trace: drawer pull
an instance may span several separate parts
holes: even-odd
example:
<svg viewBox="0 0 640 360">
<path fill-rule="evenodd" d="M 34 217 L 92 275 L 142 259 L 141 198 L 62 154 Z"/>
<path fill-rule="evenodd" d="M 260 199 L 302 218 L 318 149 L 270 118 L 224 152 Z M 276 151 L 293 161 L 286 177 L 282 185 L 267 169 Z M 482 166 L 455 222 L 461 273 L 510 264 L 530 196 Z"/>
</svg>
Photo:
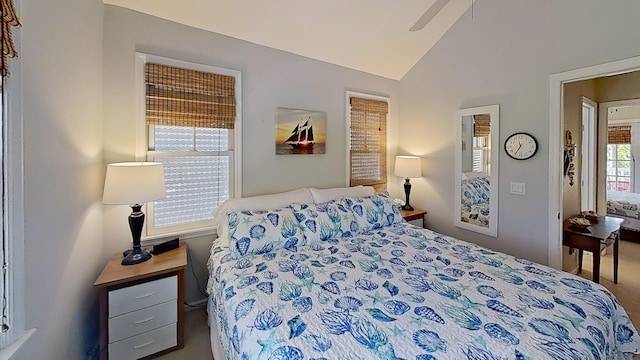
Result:
<svg viewBox="0 0 640 360">
<path fill-rule="evenodd" d="M 134 321 L 134 324 L 138 325 L 144 323 L 151 321 L 153 321 L 155 318 L 155 316 L 152 316 L 148 318 L 143 320 Z"/>
<path fill-rule="evenodd" d="M 133 298 L 137 300 L 142 299 L 155 295 L 155 292 L 151 292 L 143 295 L 135 296 L 137 297 Z"/>
<path fill-rule="evenodd" d="M 150 345 L 154 343 L 156 341 L 150 340 L 152 341 L 149 341 L 145 343 L 138 345 L 134 346 L 134 349 L 138 349 L 149 346 Z"/>
</svg>

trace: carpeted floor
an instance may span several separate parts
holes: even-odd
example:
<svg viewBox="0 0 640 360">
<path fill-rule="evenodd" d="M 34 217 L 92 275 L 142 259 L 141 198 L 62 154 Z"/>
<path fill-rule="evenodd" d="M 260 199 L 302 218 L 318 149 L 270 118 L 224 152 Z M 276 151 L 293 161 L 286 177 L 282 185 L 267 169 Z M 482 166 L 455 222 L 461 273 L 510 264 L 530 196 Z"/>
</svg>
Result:
<svg viewBox="0 0 640 360">
<path fill-rule="evenodd" d="M 600 283 L 613 292 L 630 316 L 636 328 L 640 329 L 640 243 L 621 241 L 620 246 L 618 284 L 613 284 L 613 259 L 612 250 L 608 251 L 606 255 L 601 258 Z M 188 359 L 209 360 L 213 359 L 210 347 L 209 332 L 206 309 L 202 307 L 185 313 L 185 346 L 182 350 L 173 352 L 158 358 L 165 360 L 177 360 Z M 583 259 L 583 271 L 579 276 L 592 280 L 592 258 L 589 253 L 585 253 Z M 635 358 L 640 360 L 640 355 Z"/>
</svg>

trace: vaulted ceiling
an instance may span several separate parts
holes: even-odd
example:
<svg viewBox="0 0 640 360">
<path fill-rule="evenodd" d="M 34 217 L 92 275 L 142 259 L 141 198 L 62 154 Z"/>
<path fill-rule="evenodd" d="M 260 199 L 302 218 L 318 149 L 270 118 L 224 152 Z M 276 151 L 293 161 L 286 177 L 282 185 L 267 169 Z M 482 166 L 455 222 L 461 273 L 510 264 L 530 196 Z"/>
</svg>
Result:
<svg viewBox="0 0 640 360">
<path fill-rule="evenodd" d="M 400 80 L 416 63 L 466 11 L 472 5 L 472 0 L 270 0 L 179 0 L 104 0 L 105 4 L 120 6 L 176 22 L 307 57 L 393 79 Z M 419 31 L 409 31 L 426 13 L 423 20 L 434 13 L 434 17 Z"/>
</svg>

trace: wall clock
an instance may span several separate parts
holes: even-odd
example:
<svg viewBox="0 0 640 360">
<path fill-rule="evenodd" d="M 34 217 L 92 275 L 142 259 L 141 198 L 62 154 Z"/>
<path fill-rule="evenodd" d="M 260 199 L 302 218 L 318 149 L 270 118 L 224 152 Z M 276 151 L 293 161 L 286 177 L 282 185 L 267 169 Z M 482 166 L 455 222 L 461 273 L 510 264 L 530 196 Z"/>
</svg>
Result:
<svg viewBox="0 0 640 360">
<path fill-rule="evenodd" d="M 522 132 L 518 132 L 520 133 L 515 133 L 509 136 L 505 142 L 504 147 L 507 154 L 512 158 L 518 160 L 524 160 L 528 159 L 532 157 L 536 154 L 538 148 L 538 144 L 536 139 L 532 135 Z"/>
</svg>

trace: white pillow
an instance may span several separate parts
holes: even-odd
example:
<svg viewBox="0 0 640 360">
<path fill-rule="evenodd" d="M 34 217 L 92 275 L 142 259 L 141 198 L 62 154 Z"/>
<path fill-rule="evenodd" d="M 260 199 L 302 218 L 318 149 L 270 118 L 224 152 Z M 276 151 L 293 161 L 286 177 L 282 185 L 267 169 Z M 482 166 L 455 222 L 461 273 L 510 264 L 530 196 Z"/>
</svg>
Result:
<svg viewBox="0 0 640 360">
<path fill-rule="evenodd" d="M 266 210 L 279 208 L 287 206 L 293 203 L 313 203 L 313 198 L 308 188 L 303 188 L 286 192 L 241 198 L 232 198 L 227 200 L 211 212 L 214 218 L 214 225 L 218 225 L 217 233 L 219 238 L 228 237 L 228 225 L 226 219 L 226 215 L 231 212 L 246 210 Z"/>
<path fill-rule="evenodd" d="M 366 186 L 358 185 L 360 186 L 351 187 L 335 188 L 321 189 L 311 188 L 309 189 L 315 203 L 323 203 L 331 201 L 341 197 L 362 197 L 371 196 L 375 194 L 375 189 L 371 186 Z"/>
</svg>

